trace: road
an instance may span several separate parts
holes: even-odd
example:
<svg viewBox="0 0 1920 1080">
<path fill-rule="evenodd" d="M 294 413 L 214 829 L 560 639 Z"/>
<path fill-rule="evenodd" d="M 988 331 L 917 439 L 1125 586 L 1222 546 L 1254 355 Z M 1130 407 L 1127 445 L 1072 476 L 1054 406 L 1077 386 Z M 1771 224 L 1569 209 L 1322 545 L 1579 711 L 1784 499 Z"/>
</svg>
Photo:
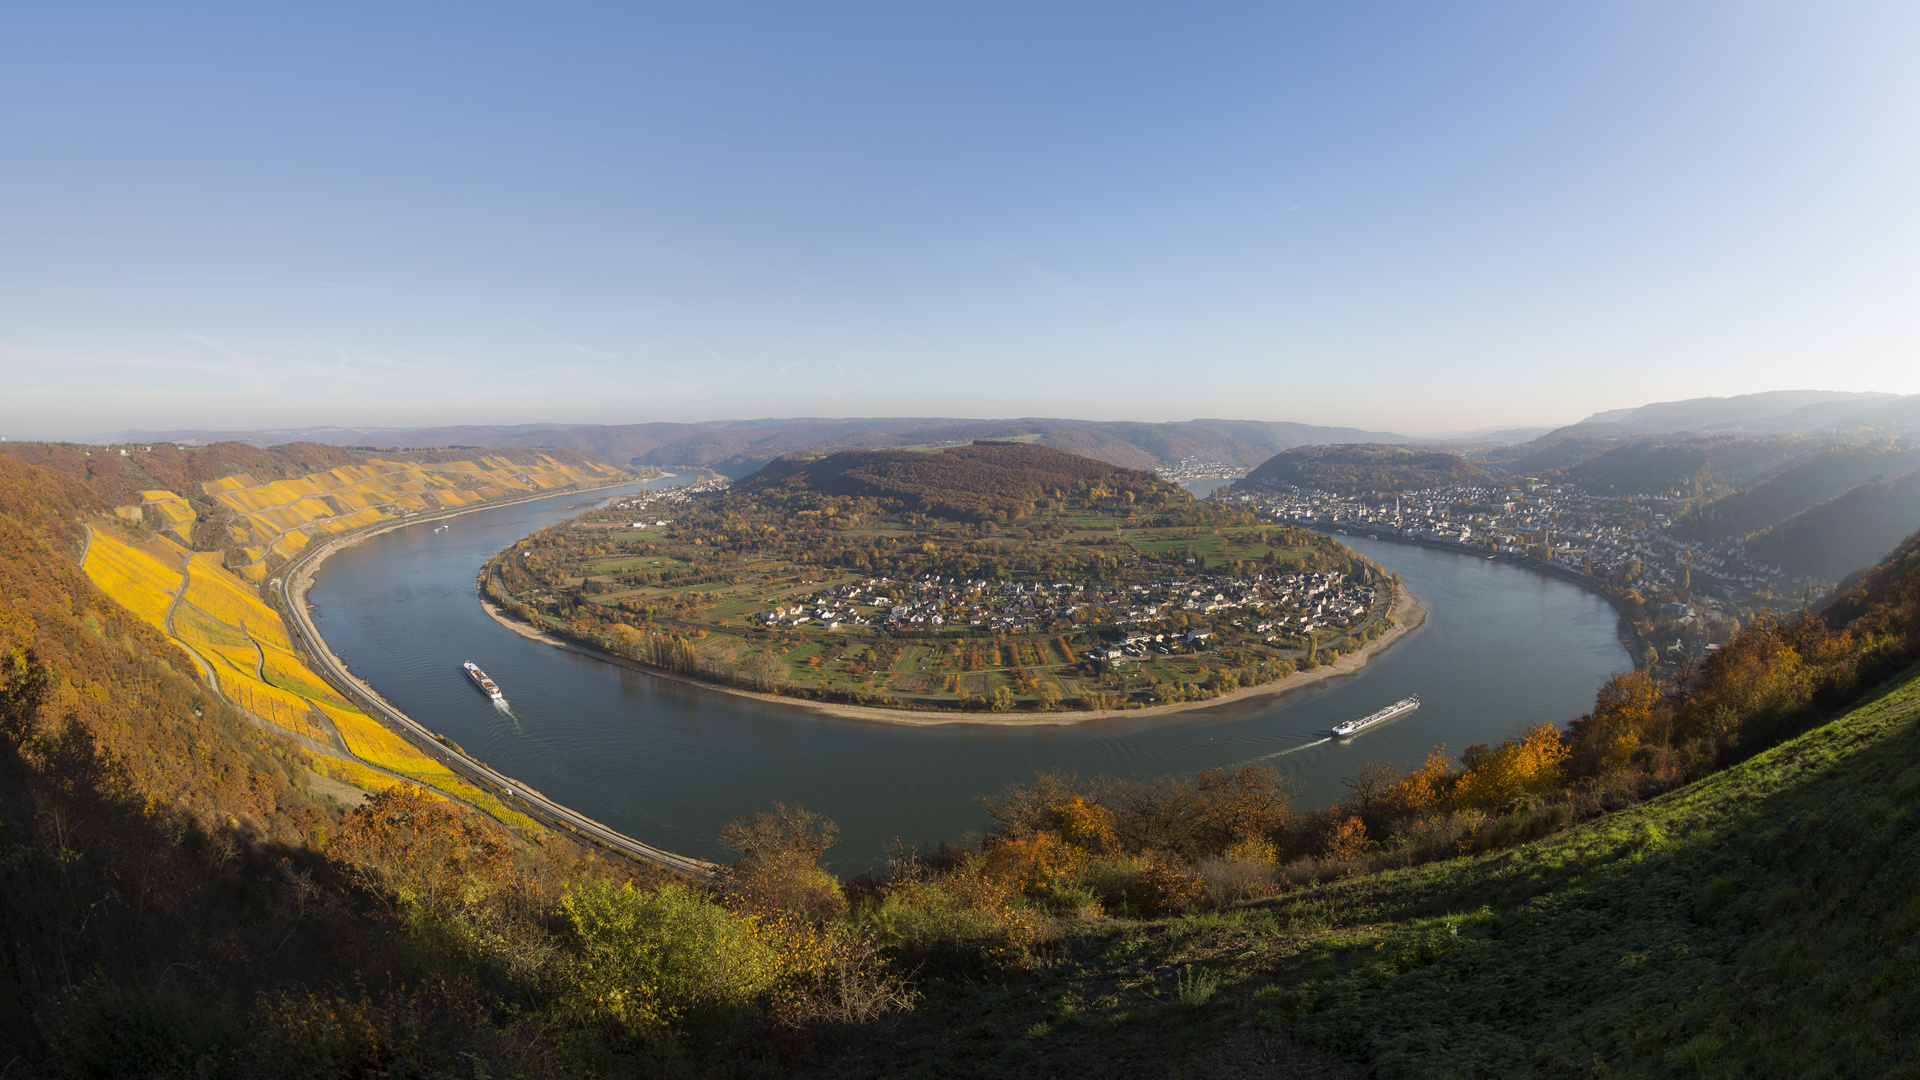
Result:
<svg viewBox="0 0 1920 1080">
<path fill-rule="evenodd" d="M 305 600 L 307 571 L 341 542 L 363 534 L 350 534 L 320 542 L 283 568 L 278 587 L 294 633 L 305 646 L 319 673 L 337 690 L 425 754 L 442 763 L 467 780 L 493 790 L 502 799 L 549 827 L 563 827 L 623 854 L 704 879 L 713 877 L 720 869 L 716 864 L 662 850 L 627 836 L 550 799 L 523 784 L 447 747 L 429 730 L 387 702 L 351 674 L 327 646 L 310 619 Z M 497 502 L 454 511 L 411 518 L 405 524 L 456 516 L 469 510 L 493 509 L 507 503 Z M 396 527 L 398 523 L 372 527 L 378 531 Z"/>
</svg>

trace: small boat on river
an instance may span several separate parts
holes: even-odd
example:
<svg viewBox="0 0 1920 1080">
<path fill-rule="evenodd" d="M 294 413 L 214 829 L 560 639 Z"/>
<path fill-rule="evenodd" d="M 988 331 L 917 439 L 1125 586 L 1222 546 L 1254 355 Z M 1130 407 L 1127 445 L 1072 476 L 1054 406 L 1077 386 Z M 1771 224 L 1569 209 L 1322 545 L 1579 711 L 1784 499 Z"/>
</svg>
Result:
<svg viewBox="0 0 1920 1080">
<path fill-rule="evenodd" d="M 1382 723 L 1419 708 L 1420 702 L 1417 694 L 1399 701 L 1365 717 L 1343 723 L 1331 729 L 1334 736 L 1344 738 L 1355 734 L 1367 728 Z"/>
<path fill-rule="evenodd" d="M 481 669 L 469 661 L 463 665 L 468 675 L 477 686 L 493 700 L 503 700 L 503 695 L 497 684 Z"/>
</svg>

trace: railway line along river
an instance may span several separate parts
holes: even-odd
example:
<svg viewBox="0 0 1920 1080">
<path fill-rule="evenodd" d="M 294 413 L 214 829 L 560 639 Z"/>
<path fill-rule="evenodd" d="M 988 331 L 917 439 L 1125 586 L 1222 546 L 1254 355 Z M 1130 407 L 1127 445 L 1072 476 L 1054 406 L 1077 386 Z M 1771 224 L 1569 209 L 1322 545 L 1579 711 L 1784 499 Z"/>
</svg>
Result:
<svg viewBox="0 0 1920 1080">
<path fill-rule="evenodd" d="M 828 862 L 841 874 L 857 873 L 879 862 L 893 838 L 926 846 L 985 826 L 977 797 L 1047 769 L 1140 777 L 1266 760 L 1298 780 L 1307 803 L 1331 802 L 1364 763 L 1378 758 L 1414 766 L 1442 742 L 1455 754 L 1472 743 L 1496 742 L 1541 719 L 1562 723 L 1587 710 L 1606 675 L 1629 666 L 1609 604 L 1573 585 L 1523 568 L 1451 552 L 1358 537 L 1339 539 L 1401 576 L 1427 610 L 1427 621 L 1357 672 L 1284 693 L 1179 714 L 1094 721 L 1072 726 L 897 725 L 826 716 L 805 707 L 712 691 L 608 664 L 517 635 L 488 616 L 476 596 L 475 577 L 488 557 L 531 532 L 632 487 L 547 498 L 394 529 L 335 552 L 318 568 L 308 595 L 317 629 L 355 675 L 416 720 L 498 770 L 629 836 L 687 855 L 724 859 L 716 837 L 732 815 L 763 809 L 776 800 L 827 814 L 843 829 Z M 1346 740 L 1330 740 L 1326 730 L 1416 693 L 1422 708 Z M 502 708 L 475 689 L 460 665 L 469 659 L 485 669 L 505 692 Z"/>
</svg>

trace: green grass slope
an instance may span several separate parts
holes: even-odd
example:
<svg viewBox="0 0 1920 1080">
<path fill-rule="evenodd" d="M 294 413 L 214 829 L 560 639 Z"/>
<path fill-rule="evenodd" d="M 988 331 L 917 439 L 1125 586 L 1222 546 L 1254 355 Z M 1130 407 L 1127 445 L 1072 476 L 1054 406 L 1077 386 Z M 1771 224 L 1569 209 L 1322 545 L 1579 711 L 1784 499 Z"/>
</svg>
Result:
<svg viewBox="0 0 1920 1080">
<path fill-rule="evenodd" d="M 1920 691 L 1920 669 L 1915 667 L 1842 718 L 1666 797 L 1509 852 L 1358 880 L 1276 903 L 1274 929 L 1286 941 L 1251 998 L 1268 1020 L 1286 1017 L 1302 1040 L 1370 1061 L 1382 1077 L 1622 1075 L 1675 1076 L 1887 1076 L 1920 1074 Z"/>
</svg>

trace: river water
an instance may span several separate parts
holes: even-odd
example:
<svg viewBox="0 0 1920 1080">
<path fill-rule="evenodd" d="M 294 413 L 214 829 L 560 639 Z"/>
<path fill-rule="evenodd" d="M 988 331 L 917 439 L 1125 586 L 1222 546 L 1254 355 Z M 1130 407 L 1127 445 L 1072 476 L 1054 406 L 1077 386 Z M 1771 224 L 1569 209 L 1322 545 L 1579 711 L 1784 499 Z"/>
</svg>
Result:
<svg viewBox="0 0 1920 1080">
<path fill-rule="evenodd" d="M 555 649 L 499 626 L 479 605 L 474 581 L 485 560 L 531 531 L 606 501 L 606 491 L 560 496 L 397 529 L 335 554 L 322 565 L 309 595 L 320 632 L 351 669 L 409 715 L 504 773 L 637 839 L 690 855 L 724 858 L 715 838 L 732 815 L 764 809 L 776 800 L 825 813 L 843 830 L 829 861 L 843 875 L 875 866 L 894 837 L 923 846 L 981 829 L 987 823 L 976 799 L 1047 768 L 1145 778 L 1264 759 L 1298 780 L 1307 804 L 1331 803 L 1363 764 L 1376 758 L 1416 766 L 1437 743 L 1456 753 L 1470 744 L 1495 742 L 1544 719 L 1561 724 L 1588 709 L 1600 682 L 1629 665 L 1610 605 L 1562 580 L 1473 556 L 1359 537 L 1338 538 L 1401 576 L 1429 612 L 1425 623 L 1357 672 L 1279 695 L 1157 718 L 1128 718 L 1062 727 L 998 728 L 974 723 L 915 728 L 822 716 L 801 706 L 762 702 L 678 684 Z M 1415 692 L 1423 708 L 1345 742 L 1326 740 L 1322 732 Z M 509 705 L 503 710 L 475 691 L 460 668 L 465 659 L 480 664 L 501 684 Z"/>
</svg>

